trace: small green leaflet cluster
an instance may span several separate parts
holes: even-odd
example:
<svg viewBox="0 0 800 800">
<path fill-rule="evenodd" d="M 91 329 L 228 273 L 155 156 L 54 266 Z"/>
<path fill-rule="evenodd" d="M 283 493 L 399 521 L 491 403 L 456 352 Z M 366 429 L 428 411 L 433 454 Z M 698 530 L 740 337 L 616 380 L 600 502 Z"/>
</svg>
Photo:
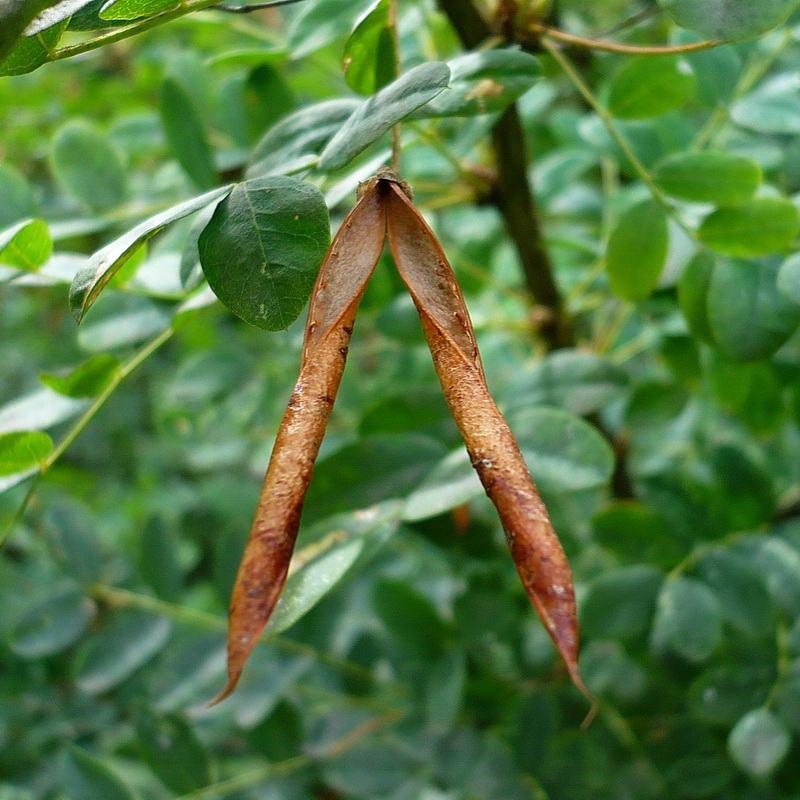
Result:
<svg viewBox="0 0 800 800">
<path fill-rule="evenodd" d="M 651 198 L 644 199 L 634 193 L 611 230 L 606 253 L 606 269 L 612 291 L 625 300 L 637 303 L 650 297 L 664 279 L 664 270 L 670 262 L 684 260 L 687 248 L 698 252 L 683 271 L 681 281 L 681 305 L 693 332 L 737 361 L 766 358 L 784 343 L 799 326 L 798 305 L 776 283 L 784 260 L 788 264 L 781 286 L 790 286 L 794 260 L 785 258 L 800 234 L 800 214 L 795 203 L 762 184 L 762 168 L 748 156 L 710 149 L 690 149 L 663 158 L 651 167 Z M 708 54 L 695 54 L 688 58 L 630 59 L 610 80 L 607 110 L 620 120 L 633 121 L 622 132 L 635 131 L 635 121 L 656 118 L 686 105 L 700 90 L 690 60 L 700 58 L 698 69 L 708 70 Z M 742 121 L 766 132 L 772 117 L 750 109 L 759 103 L 759 92 L 744 100 L 739 115 Z M 725 58 L 722 47 L 713 56 L 719 64 Z M 742 328 L 742 321 L 747 319 L 746 332 Z"/>
</svg>

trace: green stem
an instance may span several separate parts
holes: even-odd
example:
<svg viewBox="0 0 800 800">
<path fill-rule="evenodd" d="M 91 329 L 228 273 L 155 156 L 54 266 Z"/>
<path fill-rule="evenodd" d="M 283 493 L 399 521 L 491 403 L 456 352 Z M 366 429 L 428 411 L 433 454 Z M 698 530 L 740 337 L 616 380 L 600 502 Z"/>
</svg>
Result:
<svg viewBox="0 0 800 800">
<path fill-rule="evenodd" d="M 729 109 L 734 102 L 749 92 L 767 73 L 774 63 L 793 40 L 793 34 L 791 30 L 786 30 L 777 47 L 760 57 L 752 60 L 734 90 L 732 99 L 726 104 L 718 106 L 698 135 L 692 145 L 692 149 L 697 150 L 702 149 L 708 145 L 717 143 L 723 127 L 729 120 Z"/>
<path fill-rule="evenodd" d="M 43 461 L 26 494 L 8 526 L 0 538 L 0 549 L 4 546 L 23 516 L 44 474 L 51 468 L 78 437 L 122 382 L 174 334 L 171 326 L 148 342 L 143 348 L 138 351 L 113 375 L 108 384 L 79 418 L 62 439 Z"/>
<path fill-rule="evenodd" d="M 690 238 L 695 239 L 695 232 L 685 224 L 659 187 L 650 173 L 632 149 L 626 138 L 618 128 L 614 119 L 605 107 L 598 100 L 571 62 L 547 36 L 541 36 L 541 43 L 559 65 L 578 91 L 590 106 L 598 115 L 609 133 L 633 167 L 636 173 L 645 184 L 654 198 L 687 234 Z"/>
<path fill-rule="evenodd" d="M 109 44 L 115 43 L 196 11 L 215 5 L 220 0 L 190 0 L 175 8 L 134 24 L 74 45 L 63 47 L 53 52 L 47 61 L 53 61 L 68 58 L 94 50 Z"/>
<path fill-rule="evenodd" d="M 88 592 L 97 600 L 111 606 L 125 608 L 133 608 L 158 614 L 178 622 L 211 630 L 226 631 L 228 622 L 223 617 L 197 609 L 167 602 L 151 596 L 101 584 L 94 584 Z M 264 638 L 261 642 L 274 644 L 284 650 L 313 657 L 365 681 L 375 680 L 373 673 L 358 664 L 318 650 L 310 645 L 269 633 L 268 638 Z"/>
</svg>

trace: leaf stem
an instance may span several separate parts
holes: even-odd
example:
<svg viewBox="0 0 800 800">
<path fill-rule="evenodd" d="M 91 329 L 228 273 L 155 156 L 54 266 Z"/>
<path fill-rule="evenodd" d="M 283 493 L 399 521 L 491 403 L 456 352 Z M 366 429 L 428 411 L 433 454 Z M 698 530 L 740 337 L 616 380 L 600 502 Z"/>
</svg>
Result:
<svg viewBox="0 0 800 800">
<path fill-rule="evenodd" d="M 44 474 L 51 468 L 78 437 L 122 382 L 174 334 L 171 326 L 149 341 L 115 372 L 107 385 L 56 446 L 41 463 L 39 471 L 35 476 L 23 500 L 0 539 L 0 549 L 4 546 L 23 516 Z"/>
<path fill-rule="evenodd" d="M 55 50 L 47 60 L 52 61 L 73 57 L 125 39 L 196 11 L 204 9 L 217 4 L 219 0 L 189 0 L 176 7 L 142 21 L 77 44 L 68 46 Z"/>
<path fill-rule="evenodd" d="M 597 113 L 607 130 L 655 199 L 691 239 L 695 239 L 695 233 L 681 218 L 658 186 L 650 173 L 635 153 L 608 110 L 602 105 L 570 61 L 559 49 L 548 36 L 543 36 L 541 40 L 542 46 L 553 57 L 576 88 L 593 110 Z"/>
<path fill-rule="evenodd" d="M 395 77 L 399 76 L 401 67 L 400 54 L 400 43 L 397 16 L 397 4 L 398 0 L 388 0 L 388 22 L 393 44 L 395 68 Z M 396 175 L 400 176 L 401 162 L 401 126 L 399 122 L 392 128 L 392 168 Z"/>
<path fill-rule="evenodd" d="M 89 594 L 97 600 L 110 606 L 122 608 L 133 608 L 158 614 L 178 622 L 211 630 L 226 631 L 228 626 L 227 620 L 221 616 L 197 609 L 167 602 L 151 596 L 103 584 L 95 584 L 89 588 Z M 268 635 L 260 643 L 273 644 L 287 651 L 309 656 L 324 662 L 341 671 L 368 682 L 375 680 L 373 673 L 356 663 L 319 650 L 310 645 L 277 635 Z"/>
<path fill-rule="evenodd" d="M 531 24 L 530 30 L 539 35 L 545 35 L 549 37 L 574 46 L 609 52 L 636 55 L 672 55 L 690 53 L 710 49 L 725 43 L 717 40 L 708 40 L 682 45 L 632 45 L 604 40 L 593 39 L 580 36 L 539 24 Z"/>
<path fill-rule="evenodd" d="M 267 779 L 288 774 L 321 760 L 333 759 L 354 747 L 361 739 L 378 730 L 399 721 L 404 715 L 403 711 L 397 710 L 384 713 L 364 721 L 338 739 L 327 746 L 316 756 L 309 754 L 304 754 L 258 768 L 180 796 L 176 800 L 207 800 L 211 798 L 220 798 L 258 784 Z"/>
</svg>

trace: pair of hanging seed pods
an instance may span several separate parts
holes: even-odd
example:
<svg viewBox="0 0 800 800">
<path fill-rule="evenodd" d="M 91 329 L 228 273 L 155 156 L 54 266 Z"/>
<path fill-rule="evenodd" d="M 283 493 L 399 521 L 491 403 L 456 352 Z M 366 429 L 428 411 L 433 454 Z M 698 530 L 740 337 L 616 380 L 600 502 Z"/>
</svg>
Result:
<svg viewBox="0 0 800 800">
<path fill-rule="evenodd" d="M 578 672 L 578 635 L 575 596 L 570 566 L 512 433 L 489 393 L 469 314 L 457 279 L 436 237 L 413 204 L 408 187 L 386 167 L 359 188 L 358 202 L 343 222 L 321 266 L 308 311 L 300 373 L 277 436 L 248 541 L 234 587 L 229 616 L 227 685 L 213 702 L 219 702 L 235 689 L 244 665 L 266 625 L 284 586 L 298 531 L 304 498 L 343 372 L 358 305 L 388 239 L 395 264 L 415 303 L 445 396 L 484 488 L 498 510 L 520 578 L 577 687 L 588 696 Z"/>
</svg>

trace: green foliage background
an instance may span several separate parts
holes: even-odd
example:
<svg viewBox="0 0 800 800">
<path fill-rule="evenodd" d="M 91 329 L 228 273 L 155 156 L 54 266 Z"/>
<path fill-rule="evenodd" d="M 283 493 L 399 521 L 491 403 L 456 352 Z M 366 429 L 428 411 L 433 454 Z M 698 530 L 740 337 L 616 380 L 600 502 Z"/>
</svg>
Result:
<svg viewBox="0 0 800 800">
<path fill-rule="evenodd" d="M 0 559 L 0 783 L 1 800 L 391 798 L 395 800 L 716 798 L 758 800 L 800 798 L 800 221 L 800 22 L 792 2 L 727 3 L 562 0 L 557 7 L 559 28 L 594 36 L 649 8 L 639 24 L 605 37 L 646 46 L 726 37 L 734 43 L 674 57 L 567 49 L 568 64 L 546 52 L 462 56 L 458 38 L 433 0 L 400 0 L 401 81 L 372 98 L 366 117 L 357 100 L 394 80 L 384 3 L 350 36 L 367 2 L 307 0 L 295 7 L 242 16 L 201 9 L 134 37 L 0 82 L 0 529 L 7 538 Z M 298 365 L 303 319 L 277 331 L 252 328 L 213 299 L 199 273 L 198 241 L 214 207 L 173 210 L 180 202 L 246 177 L 267 214 L 266 185 L 311 218 L 304 271 L 286 290 L 234 282 L 233 311 L 246 318 L 263 301 L 294 317 L 311 284 L 307 266 L 327 246 L 323 199 L 335 228 L 354 200 L 355 187 L 389 156 L 385 118 L 403 125 L 403 171 L 464 284 L 492 389 L 517 434 L 573 564 L 581 613 L 584 679 L 601 700 L 598 720 L 582 732 L 585 703 L 569 682 L 517 579 L 495 514 L 474 477 L 438 387 L 412 305 L 386 256 L 365 297 L 339 398 L 307 501 L 296 566 L 269 636 L 255 652 L 238 692 L 216 708 L 205 706 L 223 682 L 225 610 L 269 453 Z M 494 163 L 490 135 L 499 113 L 517 98 L 546 245 L 574 332 L 574 345 L 550 350 L 486 178 Z M 30 39 L 0 41 L 0 72 L 19 73 L 118 24 L 94 3 Z M 72 297 L 73 312 L 88 311 L 79 329 L 70 313 L 67 287 L 91 255 L 162 211 L 163 221 L 104 251 L 102 289 L 89 311 L 85 277 Z M 128 19 L 148 18 L 171 3 L 119 0 Z M 225 233 L 246 248 L 283 246 L 246 227 Z M 412 107 L 443 75 L 433 61 L 450 62 L 450 89 Z M 324 146 L 349 118 L 351 136 L 331 151 Z M 231 268 L 222 260 L 204 265 L 211 276 Z"/>
</svg>

